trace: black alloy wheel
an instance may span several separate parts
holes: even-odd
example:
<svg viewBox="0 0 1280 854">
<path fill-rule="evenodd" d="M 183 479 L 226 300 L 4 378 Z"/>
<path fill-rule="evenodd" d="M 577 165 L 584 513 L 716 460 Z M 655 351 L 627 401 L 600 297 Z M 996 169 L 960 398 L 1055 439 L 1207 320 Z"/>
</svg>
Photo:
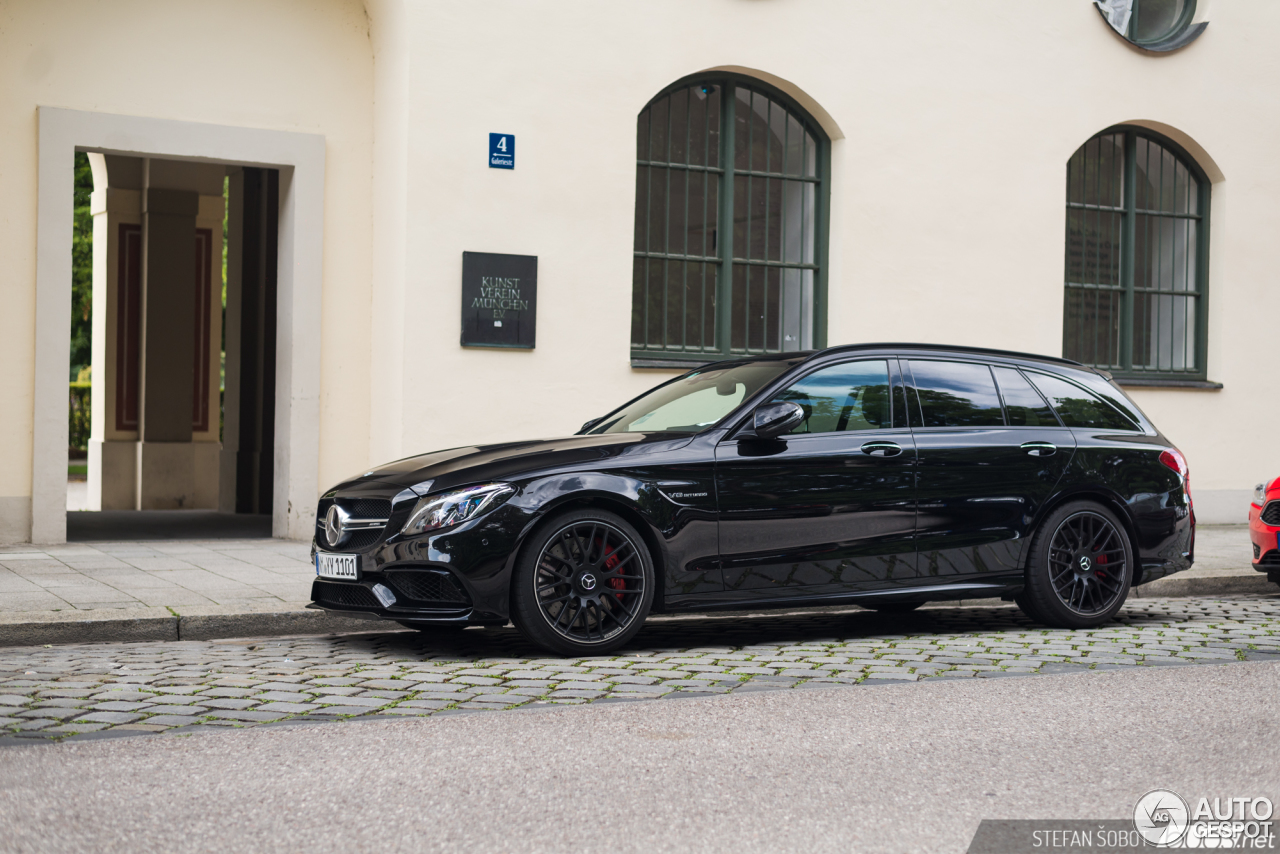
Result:
<svg viewBox="0 0 1280 854">
<path fill-rule="evenodd" d="M 531 538 L 518 561 L 513 590 L 513 620 L 520 631 L 534 643 L 564 654 L 595 654 L 617 648 L 636 634 L 648 613 L 652 601 L 654 582 L 651 558 L 641 536 L 624 519 L 606 511 L 581 510 L 557 517 Z"/>
<path fill-rule="evenodd" d="M 1096 626 L 1112 618 L 1125 602 L 1133 576 L 1132 545 L 1118 519 L 1107 508 L 1087 502 L 1075 502 L 1058 509 L 1046 519 L 1033 540 L 1026 587 L 1016 602 L 1032 618 L 1049 625 L 1066 628 L 1082 628 Z"/>
</svg>

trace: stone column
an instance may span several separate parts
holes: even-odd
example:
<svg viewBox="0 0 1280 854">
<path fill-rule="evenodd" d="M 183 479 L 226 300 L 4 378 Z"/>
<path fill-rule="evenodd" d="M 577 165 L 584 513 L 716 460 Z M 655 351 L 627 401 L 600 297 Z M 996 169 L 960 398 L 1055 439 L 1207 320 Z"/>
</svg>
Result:
<svg viewBox="0 0 1280 854">
<path fill-rule="evenodd" d="M 142 159 L 89 153 L 95 188 L 91 198 L 94 232 L 91 434 L 89 446 L 88 510 L 136 509 L 137 503 L 136 482 L 139 399 L 138 383 L 140 347 L 142 254 L 141 213 Z"/>
<path fill-rule="evenodd" d="M 149 161 L 144 172 L 142 221 L 144 266 L 143 273 L 140 436 L 137 471 L 138 509 L 177 509 L 194 507 L 195 480 L 192 441 L 193 357 L 192 333 L 195 315 L 195 281 L 193 261 L 196 249 L 195 222 L 199 207 L 198 192 L 149 187 Z"/>
</svg>

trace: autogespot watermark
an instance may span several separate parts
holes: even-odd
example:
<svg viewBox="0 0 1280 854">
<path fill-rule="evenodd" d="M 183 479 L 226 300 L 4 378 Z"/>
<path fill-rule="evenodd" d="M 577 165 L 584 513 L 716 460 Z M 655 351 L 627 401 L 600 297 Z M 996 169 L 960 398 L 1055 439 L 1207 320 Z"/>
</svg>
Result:
<svg viewBox="0 0 1280 854">
<path fill-rule="evenodd" d="M 1276 843 L 1273 820 L 1274 806 L 1267 797 L 1246 797 L 1212 798 L 1199 798 L 1193 812 L 1182 797 L 1173 791 L 1158 789 L 1144 794 L 1135 807 L 1133 817 L 1134 826 L 1147 842 L 1159 847 L 1174 848 L 1274 848 Z"/>
<path fill-rule="evenodd" d="M 1273 801 L 1266 797 L 1199 797 L 1193 805 L 1173 790 L 1157 789 L 1144 794 L 1134 806 L 1131 819 L 1083 820 L 982 820 L 968 850 L 969 854 L 1007 854 L 1030 851 L 1081 852 L 1124 852 L 1157 848 L 1198 849 L 1252 849 L 1273 850 L 1277 847 Z"/>
</svg>

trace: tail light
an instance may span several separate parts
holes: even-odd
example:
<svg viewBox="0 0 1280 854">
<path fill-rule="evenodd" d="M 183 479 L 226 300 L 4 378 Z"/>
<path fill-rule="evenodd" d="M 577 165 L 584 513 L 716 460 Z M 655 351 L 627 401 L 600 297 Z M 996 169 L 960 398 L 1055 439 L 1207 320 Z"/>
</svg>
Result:
<svg viewBox="0 0 1280 854">
<path fill-rule="evenodd" d="M 1182 453 L 1175 448 L 1171 448 L 1162 452 L 1158 460 L 1168 468 L 1176 473 L 1182 478 L 1183 484 L 1189 507 L 1194 507 L 1190 491 L 1189 476 L 1189 468 L 1186 460 Z"/>
</svg>

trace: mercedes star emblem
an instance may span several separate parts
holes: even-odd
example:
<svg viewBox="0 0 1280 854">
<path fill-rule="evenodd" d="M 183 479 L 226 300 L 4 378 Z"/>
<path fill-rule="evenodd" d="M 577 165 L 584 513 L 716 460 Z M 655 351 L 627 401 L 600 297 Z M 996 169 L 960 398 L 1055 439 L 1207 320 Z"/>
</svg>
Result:
<svg viewBox="0 0 1280 854">
<path fill-rule="evenodd" d="M 591 574 L 584 574 L 581 578 L 581 584 L 584 590 L 590 591 L 594 589 L 597 582 L 595 576 Z"/>
<path fill-rule="evenodd" d="M 337 546 L 346 538 L 346 523 L 350 515 L 336 504 L 332 504 L 325 517 L 325 524 L 326 540 L 330 546 Z"/>
</svg>

